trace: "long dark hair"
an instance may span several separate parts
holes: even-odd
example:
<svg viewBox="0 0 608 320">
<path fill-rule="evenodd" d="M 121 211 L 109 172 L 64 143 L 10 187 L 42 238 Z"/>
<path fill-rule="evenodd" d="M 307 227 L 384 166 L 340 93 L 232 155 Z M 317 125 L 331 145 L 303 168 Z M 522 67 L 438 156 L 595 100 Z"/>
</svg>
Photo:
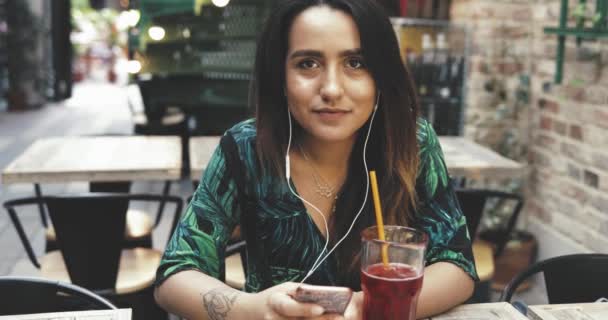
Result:
<svg viewBox="0 0 608 320">
<path fill-rule="evenodd" d="M 418 168 L 417 117 L 419 109 L 412 80 L 400 57 L 398 44 L 391 24 L 384 10 L 373 0 L 282 0 L 268 19 L 259 38 L 250 100 L 256 111 L 257 139 L 256 150 L 264 173 L 284 178 L 285 166 L 284 159 L 288 140 L 287 101 L 284 95 L 285 77 L 285 63 L 288 47 L 288 37 L 294 18 L 309 7 L 324 5 L 342 11 L 351 16 L 358 28 L 363 58 L 381 96 L 367 149 L 367 159 L 369 167 L 377 171 L 385 221 L 388 224 L 408 225 L 412 223 L 416 204 L 415 182 Z M 365 192 L 365 175 L 362 158 L 364 134 L 359 134 L 350 159 L 347 179 L 340 193 L 335 212 L 330 222 L 330 241 L 335 242 L 346 233 L 361 205 Z M 360 231 L 374 222 L 370 195 L 364 212 L 347 238 L 336 251 L 339 270 L 350 270 L 341 277 L 344 285 L 358 287 L 358 254 L 360 246 Z M 367 132 L 369 121 L 358 132 Z"/>
</svg>

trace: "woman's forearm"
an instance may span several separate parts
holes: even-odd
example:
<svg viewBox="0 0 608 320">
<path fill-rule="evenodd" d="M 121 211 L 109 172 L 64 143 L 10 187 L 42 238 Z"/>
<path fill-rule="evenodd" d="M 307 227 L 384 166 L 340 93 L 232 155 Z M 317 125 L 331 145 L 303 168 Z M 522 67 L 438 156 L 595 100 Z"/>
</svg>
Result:
<svg viewBox="0 0 608 320">
<path fill-rule="evenodd" d="M 155 290 L 155 299 L 160 306 L 169 312 L 191 320 L 202 319 L 200 320 L 233 319 L 244 319 L 243 312 L 246 308 L 246 303 L 244 300 L 250 295 L 240 291 L 229 287 L 219 280 L 197 271 L 189 270 L 177 273 L 171 276 L 163 282 L 164 283 Z"/>
<path fill-rule="evenodd" d="M 472 295 L 474 287 L 474 281 L 459 267 L 451 263 L 445 262 L 439 262 L 425 268 L 422 290 L 418 301 L 417 310 L 417 318 L 425 318 L 448 310 L 455 306 L 464 302 Z"/>
</svg>

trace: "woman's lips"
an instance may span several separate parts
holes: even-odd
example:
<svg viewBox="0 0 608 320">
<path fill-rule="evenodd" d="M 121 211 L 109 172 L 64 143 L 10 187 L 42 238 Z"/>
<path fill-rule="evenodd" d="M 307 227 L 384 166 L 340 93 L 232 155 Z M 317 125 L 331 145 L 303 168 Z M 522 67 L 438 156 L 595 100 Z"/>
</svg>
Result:
<svg viewBox="0 0 608 320">
<path fill-rule="evenodd" d="M 336 121 L 341 119 L 351 112 L 348 111 L 340 110 L 317 110 L 313 113 L 323 120 L 326 121 Z"/>
</svg>

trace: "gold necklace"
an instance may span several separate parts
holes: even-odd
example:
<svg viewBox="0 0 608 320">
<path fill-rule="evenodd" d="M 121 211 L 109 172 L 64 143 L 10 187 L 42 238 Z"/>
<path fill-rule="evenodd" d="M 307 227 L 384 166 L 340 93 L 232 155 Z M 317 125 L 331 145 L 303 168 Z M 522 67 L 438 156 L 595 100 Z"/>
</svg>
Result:
<svg viewBox="0 0 608 320">
<path fill-rule="evenodd" d="M 299 147 L 300 151 L 306 161 L 307 161 L 313 172 L 312 174 L 313 180 L 315 184 L 315 188 L 314 191 L 321 196 L 326 198 L 330 198 L 334 195 L 335 191 L 335 187 L 326 182 L 323 178 L 318 172 L 314 166 L 308 155 L 304 150 L 300 144 Z M 337 195 L 334 198 L 335 201 L 337 199 Z"/>
</svg>

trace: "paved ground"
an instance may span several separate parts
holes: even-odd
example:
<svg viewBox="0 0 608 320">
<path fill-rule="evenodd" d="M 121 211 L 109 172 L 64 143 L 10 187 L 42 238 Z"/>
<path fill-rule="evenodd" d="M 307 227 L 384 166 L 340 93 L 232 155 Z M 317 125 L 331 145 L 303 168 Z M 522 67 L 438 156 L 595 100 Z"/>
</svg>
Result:
<svg viewBox="0 0 608 320">
<path fill-rule="evenodd" d="M 73 98 L 61 103 L 50 104 L 39 110 L 17 113 L 0 113 L 0 168 L 3 168 L 36 139 L 51 136 L 82 135 L 117 133 L 131 133 L 130 111 L 127 105 L 126 88 L 92 81 L 75 86 Z M 37 271 L 27 258 L 13 226 L 4 210 L 0 208 L 0 275 L 36 275 Z M 36 208 L 32 207 L 21 215 L 26 230 L 33 241 L 38 253 L 43 253 L 43 229 Z M 33 187 L 29 185 L 11 185 L 7 186 L 0 184 L 0 201 L 20 197 L 33 195 Z M 86 191 L 87 186 L 83 183 L 72 183 L 65 185 L 42 185 L 43 192 L 48 194 L 70 192 Z M 533 289 L 515 298 L 531 303 L 544 303 L 543 286 L 537 284 Z M 165 214 L 165 218 L 155 233 L 155 247 L 162 250 L 169 228 L 170 216 Z M 163 186 L 159 183 L 144 183 L 140 182 L 133 185 L 134 191 L 161 192 Z M 192 191 L 189 181 L 185 180 L 178 184 L 174 184 L 171 193 L 187 197 Z M 498 293 L 493 293 L 492 300 L 498 300 Z"/>
</svg>

